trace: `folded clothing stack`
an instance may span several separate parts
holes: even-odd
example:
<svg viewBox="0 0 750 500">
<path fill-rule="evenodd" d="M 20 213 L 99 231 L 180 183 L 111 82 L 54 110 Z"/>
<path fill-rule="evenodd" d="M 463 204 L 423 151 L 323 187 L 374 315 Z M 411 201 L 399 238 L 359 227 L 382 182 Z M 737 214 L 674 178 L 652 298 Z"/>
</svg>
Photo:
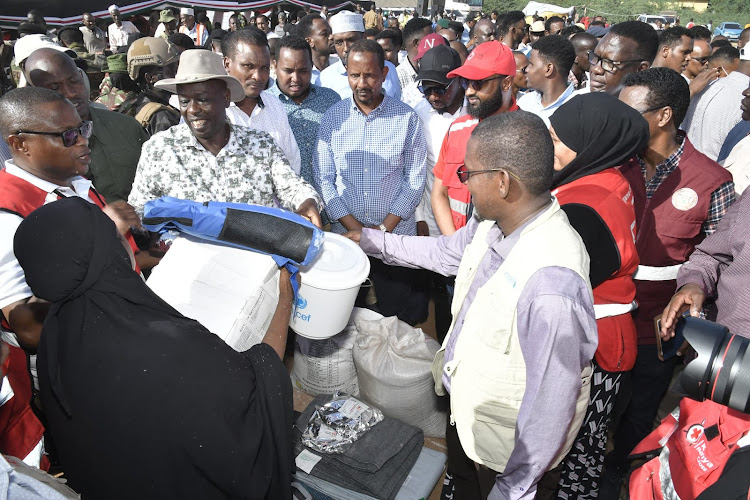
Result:
<svg viewBox="0 0 750 500">
<path fill-rule="evenodd" d="M 297 456 L 304 451 L 321 457 L 308 474 L 351 490 L 385 500 L 393 500 L 420 455 L 424 442 L 423 430 L 388 417 L 370 429 L 361 437 L 343 454 L 330 455 L 311 451 L 301 443 L 301 436 L 317 406 L 321 406 L 331 399 L 332 395 L 318 395 L 308 406 L 297 419 L 294 430 L 294 455 Z"/>
</svg>

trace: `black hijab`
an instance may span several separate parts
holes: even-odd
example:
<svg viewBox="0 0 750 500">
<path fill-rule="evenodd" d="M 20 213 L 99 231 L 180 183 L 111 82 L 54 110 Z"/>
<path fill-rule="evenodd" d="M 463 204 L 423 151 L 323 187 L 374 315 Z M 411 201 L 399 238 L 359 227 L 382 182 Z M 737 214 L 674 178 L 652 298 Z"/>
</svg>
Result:
<svg viewBox="0 0 750 500">
<path fill-rule="evenodd" d="M 198 323 L 186 318 L 155 295 L 134 271 L 113 223 L 99 208 L 79 198 L 68 198 L 43 206 L 28 216 L 16 231 L 14 250 L 34 295 L 53 303 L 43 327 L 39 349 L 39 378 L 48 425 L 70 485 L 86 498 L 162 498 L 237 498 L 278 499 L 291 497 L 291 433 L 293 422 L 290 381 L 286 369 L 271 348 L 263 343 L 239 354 Z"/>
<path fill-rule="evenodd" d="M 621 165 L 645 148 L 649 139 L 648 122 L 635 110 L 618 99 L 608 94 L 596 92 L 575 96 L 556 110 L 550 118 L 550 123 L 559 139 L 569 148 L 577 153 L 576 158 L 561 170 L 554 173 L 553 182 L 553 189 L 585 176 L 594 174 L 609 168 Z"/>
</svg>

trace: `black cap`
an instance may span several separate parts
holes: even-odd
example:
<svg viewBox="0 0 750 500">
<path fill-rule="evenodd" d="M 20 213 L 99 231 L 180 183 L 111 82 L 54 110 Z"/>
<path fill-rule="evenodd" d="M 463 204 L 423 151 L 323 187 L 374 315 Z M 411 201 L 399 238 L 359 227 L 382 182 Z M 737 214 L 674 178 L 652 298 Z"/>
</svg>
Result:
<svg viewBox="0 0 750 500">
<path fill-rule="evenodd" d="M 454 49 L 447 45 L 438 45 L 427 51 L 422 57 L 420 61 L 420 69 L 417 77 L 417 81 L 430 81 L 448 85 L 452 79 L 448 78 L 447 74 L 461 66 L 461 60 L 458 52 Z"/>
</svg>

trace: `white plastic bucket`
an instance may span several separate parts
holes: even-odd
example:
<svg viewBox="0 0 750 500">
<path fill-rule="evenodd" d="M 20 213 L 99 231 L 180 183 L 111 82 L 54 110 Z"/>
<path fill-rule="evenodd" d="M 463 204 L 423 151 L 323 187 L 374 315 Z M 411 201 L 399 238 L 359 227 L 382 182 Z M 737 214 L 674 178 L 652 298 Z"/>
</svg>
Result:
<svg viewBox="0 0 750 500">
<path fill-rule="evenodd" d="M 298 334 L 309 339 L 326 339 L 338 334 L 346 327 L 361 285 L 369 275 L 370 265 L 368 258 L 356 243 L 338 234 L 326 232 L 323 247 L 310 266 L 301 268 L 301 282 L 296 307 L 292 314 L 289 326 Z"/>
</svg>

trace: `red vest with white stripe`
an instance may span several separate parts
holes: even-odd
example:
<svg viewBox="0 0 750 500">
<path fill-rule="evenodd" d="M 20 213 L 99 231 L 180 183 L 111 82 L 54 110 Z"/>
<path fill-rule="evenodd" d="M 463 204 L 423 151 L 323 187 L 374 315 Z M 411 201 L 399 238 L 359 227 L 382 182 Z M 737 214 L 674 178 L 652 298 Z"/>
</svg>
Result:
<svg viewBox="0 0 750 500">
<path fill-rule="evenodd" d="M 467 143 L 473 130 L 480 121 L 468 115 L 456 120 L 451 124 L 444 140 L 437 163 L 442 165 L 442 173 L 440 180 L 447 190 L 453 223 L 456 230 L 466 225 L 471 196 L 467 186 L 459 181 L 456 172 L 459 167 L 464 164 Z"/>
<path fill-rule="evenodd" d="M 33 450 L 42 438 L 44 431 L 43 426 L 31 409 L 30 404 L 32 397 L 31 379 L 26 354 L 21 348 L 10 346 L 10 356 L 2 368 L 15 395 L 0 408 L 0 452 L 23 459 Z M 44 205 L 49 193 L 21 178 L 8 173 L 3 168 L 0 172 L 0 210 L 18 215 L 23 218 L 27 217 L 31 212 Z M 105 207 L 105 200 L 92 188 L 88 196 L 101 208 Z M 7 331 L 12 331 L 6 319 L 2 316 L 2 325 Z M 46 470 L 49 465 L 45 456 L 41 465 Z M 131 246 L 135 247 L 132 236 L 128 235 Z"/>
<path fill-rule="evenodd" d="M 635 232 L 636 224 L 632 192 L 629 183 L 617 169 L 611 168 L 595 174 L 586 176 L 561 186 L 552 192 L 562 207 L 568 204 L 580 204 L 588 206 L 595 210 L 607 226 L 616 243 L 620 258 L 620 268 L 608 279 L 593 289 L 594 305 L 599 335 L 599 343 L 595 356 L 596 360 L 604 370 L 613 372 L 630 370 L 634 366 L 637 350 L 637 336 L 631 312 L 635 307 L 634 302 L 636 291 L 632 276 L 638 265 L 639 261 L 635 245 Z"/>
<path fill-rule="evenodd" d="M 635 500 L 647 500 L 694 499 L 718 480 L 730 456 L 737 448 L 736 442 L 750 431 L 750 415 L 739 412 L 709 400 L 699 402 L 683 397 L 677 410 L 663 419 L 661 425 L 636 446 L 630 456 L 656 456 L 631 474 L 629 485 L 630 499 Z"/>
<path fill-rule="evenodd" d="M 466 185 L 460 182 L 456 173 L 459 167 L 464 164 L 467 143 L 473 130 L 478 125 L 479 120 L 467 115 L 457 119 L 451 124 L 442 144 L 440 154 L 433 170 L 437 169 L 441 173 L 439 177 L 442 183 L 446 187 L 454 226 L 456 230 L 466 225 L 471 201 L 471 195 Z M 515 101 L 513 101 L 508 111 L 514 111 L 519 109 Z"/>
<path fill-rule="evenodd" d="M 639 270 L 635 276 L 636 296 L 639 306 L 634 315 L 639 345 L 656 344 L 654 318 L 662 313 L 675 291 L 678 266 L 687 261 L 694 248 L 705 238 L 701 228 L 707 217 L 712 193 L 724 183 L 732 180 L 732 175 L 717 163 L 695 149 L 686 137 L 680 164 L 661 184 L 649 200 L 646 196 L 645 180 L 638 161 L 635 157 L 619 169 L 628 180 L 633 191 L 637 224 L 636 245 L 640 259 Z"/>
</svg>

